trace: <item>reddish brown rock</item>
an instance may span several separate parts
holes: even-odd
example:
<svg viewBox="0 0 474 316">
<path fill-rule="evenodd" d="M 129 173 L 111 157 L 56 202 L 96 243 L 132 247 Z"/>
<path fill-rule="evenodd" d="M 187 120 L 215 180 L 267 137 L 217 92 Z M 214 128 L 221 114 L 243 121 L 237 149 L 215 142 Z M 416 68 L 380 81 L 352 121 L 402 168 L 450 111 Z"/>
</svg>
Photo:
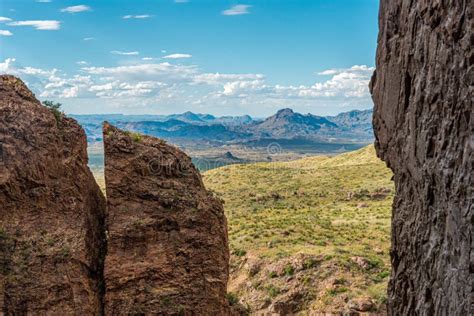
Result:
<svg viewBox="0 0 474 316">
<path fill-rule="evenodd" d="M 380 29 L 378 42 L 376 71 L 371 82 L 371 88 L 375 104 L 374 121 L 377 153 L 393 171 L 396 185 L 396 195 L 393 207 L 391 260 L 393 269 L 389 286 L 389 314 L 394 315 L 474 315 L 473 299 L 474 269 L 472 170 L 473 162 L 473 117 L 472 90 L 474 78 L 473 67 L 473 0 L 422 1 L 381 0 L 379 20 Z"/>
<path fill-rule="evenodd" d="M 226 298 L 229 253 L 227 241 L 227 226 L 221 202 L 205 189 L 199 173 L 191 163 L 191 159 L 181 151 L 158 139 L 122 131 L 104 123 L 105 173 L 108 204 L 108 253 L 105 266 L 106 290 L 105 310 L 108 315 L 124 314 L 199 315 L 225 315 L 229 313 Z"/>
<path fill-rule="evenodd" d="M 52 112 L 43 106 L 19 79 L 5 75 L 0 77 L 0 291 L 0 311 L 6 315 L 96 315 L 101 313 L 103 292 L 102 275 L 105 250 L 105 238 L 104 221 L 105 201 L 87 166 L 86 137 L 83 130 L 74 120 L 61 116 L 55 117 Z"/>
</svg>

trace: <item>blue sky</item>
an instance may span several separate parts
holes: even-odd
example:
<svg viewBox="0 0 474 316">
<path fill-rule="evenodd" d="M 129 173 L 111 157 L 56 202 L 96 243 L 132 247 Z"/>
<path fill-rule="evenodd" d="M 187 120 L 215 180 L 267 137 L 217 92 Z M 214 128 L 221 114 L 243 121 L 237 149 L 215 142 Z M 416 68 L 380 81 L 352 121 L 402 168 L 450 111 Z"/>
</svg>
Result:
<svg viewBox="0 0 474 316">
<path fill-rule="evenodd" d="M 136 113 L 169 114 L 188 110 L 223 115 L 250 114 L 256 116 L 270 115 L 281 107 L 291 107 L 298 111 L 319 114 L 332 114 L 353 109 L 364 109 L 372 106 L 367 86 L 374 64 L 377 32 L 378 0 L 263 0 L 259 1 L 173 0 L 96 1 L 24 0 L 1 0 L 0 5 L 0 72 L 15 74 L 27 82 L 40 99 L 53 99 L 63 103 L 67 113 Z"/>
</svg>

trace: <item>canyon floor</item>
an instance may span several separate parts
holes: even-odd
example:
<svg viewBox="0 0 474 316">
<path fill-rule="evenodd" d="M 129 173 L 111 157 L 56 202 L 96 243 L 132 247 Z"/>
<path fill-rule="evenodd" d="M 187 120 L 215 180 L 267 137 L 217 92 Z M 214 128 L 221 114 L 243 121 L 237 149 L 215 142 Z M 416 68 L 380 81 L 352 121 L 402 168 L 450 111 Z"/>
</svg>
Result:
<svg viewBox="0 0 474 316">
<path fill-rule="evenodd" d="M 276 314 L 355 311 L 385 313 L 386 290 L 390 269 L 389 255 L 391 206 L 394 193 L 391 171 L 376 157 L 374 147 L 370 145 L 359 150 L 331 157 L 315 156 L 284 162 L 271 162 L 229 165 L 204 172 L 203 177 L 206 187 L 223 200 L 228 223 L 231 254 L 231 270 L 228 299 L 242 309 L 252 313 L 272 312 Z M 96 170 L 95 175 L 103 187 L 103 176 Z"/>
</svg>

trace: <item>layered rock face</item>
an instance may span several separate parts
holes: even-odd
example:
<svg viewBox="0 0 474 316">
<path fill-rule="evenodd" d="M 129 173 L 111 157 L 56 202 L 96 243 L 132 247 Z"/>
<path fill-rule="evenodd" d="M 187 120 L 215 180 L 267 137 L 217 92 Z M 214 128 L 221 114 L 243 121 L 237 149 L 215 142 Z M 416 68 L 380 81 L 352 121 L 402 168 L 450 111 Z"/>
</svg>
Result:
<svg viewBox="0 0 474 316">
<path fill-rule="evenodd" d="M 73 315 L 92 315 L 101 313 L 103 291 L 102 276 L 105 251 L 105 201 L 101 192 L 87 166 L 86 137 L 82 129 L 74 120 L 55 115 L 41 104 L 19 79 L 5 75 L 0 77 L 0 291 L 0 311 L 6 315 Z"/>
<path fill-rule="evenodd" d="M 206 315 L 225 315 L 229 313 L 226 298 L 229 253 L 227 241 L 227 226 L 221 202 L 205 190 L 199 173 L 191 163 L 191 159 L 179 150 L 158 139 L 122 131 L 104 123 L 105 171 L 108 212 L 108 253 L 105 265 L 106 288 L 105 309 L 107 314 L 146 314 L 155 313 L 167 315 L 181 314 Z"/>
<path fill-rule="evenodd" d="M 473 74 L 473 1 L 418 1 L 382 0 L 380 10 L 380 28 L 377 53 L 377 70 L 372 79 L 371 88 L 375 104 L 374 123 L 377 153 L 394 172 L 397 192 L 393 207 L 391 260 L 393 269 L 389 286 L 389 313 L 393 315 L 472 315 L 474 273 L 473 252 L 473 212 L 472 177 L 473 115 L 472 98 Z"/>
</svg>

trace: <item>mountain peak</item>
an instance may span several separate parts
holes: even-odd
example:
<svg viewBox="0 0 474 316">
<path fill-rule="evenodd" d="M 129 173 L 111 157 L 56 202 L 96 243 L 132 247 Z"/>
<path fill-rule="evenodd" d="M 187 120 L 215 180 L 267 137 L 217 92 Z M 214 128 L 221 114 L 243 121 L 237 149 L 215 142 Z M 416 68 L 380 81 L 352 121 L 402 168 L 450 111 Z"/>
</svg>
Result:
<svg viewBox="0 0 474 316">
<path fill-rule="evenodd" d="M 295 112 L 290 108 L 286 108 L 282 109 L 279 109 L 281 110 L 277 111 L 276 115 L 278 116 L 287 115 L 293 115 Z"/>
</svg>

